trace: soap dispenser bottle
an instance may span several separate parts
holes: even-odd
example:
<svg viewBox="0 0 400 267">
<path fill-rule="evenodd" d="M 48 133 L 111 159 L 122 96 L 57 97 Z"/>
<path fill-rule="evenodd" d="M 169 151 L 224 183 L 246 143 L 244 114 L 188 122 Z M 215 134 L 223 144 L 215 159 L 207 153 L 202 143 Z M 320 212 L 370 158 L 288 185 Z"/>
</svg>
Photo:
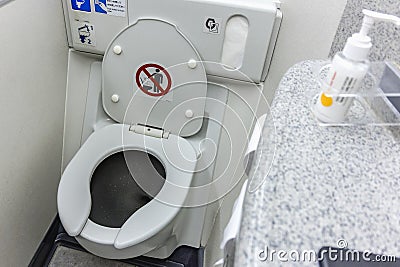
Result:
<svg viewBox="0 0 400 267">
<path fill-rule="evenodd" d="M 388 21 L 400 26 L 400 18 L 390 15 L 380 13 L 368 10 L 363 10 L 364 18 L 360 32 L 354 34 L 348 38 L 343 51 L 336 54 L 333 59 L 326 78 L 322 83 L 321 88 L 321 92 L 318 97 L 317 101 L 313 107 L 314 115 L 321 121 L 325 123 L 341 123 L 345 118 L 354 98 L 349 95 L 356 93 L 360 86 L 363 79 L 366 75 L 369 68 L 368 55 L 372 45 L 371 38 L 367 36 L 368 33 L 375 21 Z"/>
</svg>

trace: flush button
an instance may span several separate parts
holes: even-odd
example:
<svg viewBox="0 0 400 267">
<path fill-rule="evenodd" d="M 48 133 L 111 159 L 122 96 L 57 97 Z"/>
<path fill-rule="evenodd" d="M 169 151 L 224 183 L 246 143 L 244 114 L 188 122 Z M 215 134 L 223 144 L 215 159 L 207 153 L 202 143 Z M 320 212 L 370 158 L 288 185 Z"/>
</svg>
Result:
<svg viewBox="0 0 400 267">
<path fill-rule="evenodd" d="M 119 101 L 119 95 L 115 94 L 111 96 L 111 101 L 114 103 L 118 103 Z"/>
<path fill-rule="evenodd" d="M 192 118 L 194 114 L 192 110 L 188 109 L 187 111 L 186 109 L 185 116 L 188 118 Z"/>
</svg>

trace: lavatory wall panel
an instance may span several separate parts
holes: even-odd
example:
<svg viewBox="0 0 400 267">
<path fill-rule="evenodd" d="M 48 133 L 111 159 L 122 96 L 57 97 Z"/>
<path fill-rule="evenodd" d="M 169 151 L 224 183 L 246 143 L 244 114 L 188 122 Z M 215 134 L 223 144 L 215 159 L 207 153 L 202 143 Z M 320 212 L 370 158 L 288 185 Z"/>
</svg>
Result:
<svg viewBox="0 0 400 267">
<path fill-rule="evenodd" d="M 0 51 L 0 88 L 1 92 L 0 103 L 1 122 L 0 141 L 0 251 L 1 266 L 27 266 L 43 238 L 46 231 L 56 214 L 56 193 L 60 176 L 65 90 L 67 63 L 67 43 L 61 2 L 52 0 L 39 0 L 35 1 L 14 1 L 0 8 L 0 34 L 1 38 Z"/>
</svg>

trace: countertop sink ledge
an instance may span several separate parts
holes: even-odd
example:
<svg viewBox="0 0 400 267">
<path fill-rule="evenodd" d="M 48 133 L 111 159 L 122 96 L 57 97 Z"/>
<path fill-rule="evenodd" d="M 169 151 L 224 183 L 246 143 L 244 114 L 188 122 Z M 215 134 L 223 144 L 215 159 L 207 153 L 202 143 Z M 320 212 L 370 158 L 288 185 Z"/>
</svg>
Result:
<svg viewBox="0 0 400 267">
<path fill-rule="evenodd" d="M 310 98 L 307 92 L 311 89 L 317 90 L 318 86 L 313 69 L 317 61 L 304 61 L 291 67 L 281 81 L 272 104 L 252 166 L 250 187 L 246 194 L 240 232 L 236 245 L 235 266 L 319 266 L 317 261 L 292 261 L 286 254 L 287 261 L 280 261 L 275 253 L 273 260 L 262 253 L 282 250 L 288 253 L 310 251 L 318 251 L 322 246 L 342 247 L 379 254 L 400 256 L 400 141 L 386 127 L 368 125 L 325 127 L 319 125 L 310 110 Z"/>
</svg>

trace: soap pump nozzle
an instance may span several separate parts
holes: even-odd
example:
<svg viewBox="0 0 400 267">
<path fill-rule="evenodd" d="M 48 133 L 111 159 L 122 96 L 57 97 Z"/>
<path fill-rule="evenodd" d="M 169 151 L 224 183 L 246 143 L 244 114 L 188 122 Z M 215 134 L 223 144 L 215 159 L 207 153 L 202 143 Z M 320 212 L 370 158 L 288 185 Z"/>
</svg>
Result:
<svg viewBox="0 0 400 267">
<path fill-rule="evenodd" d="M 371 38 L 368 35 L 370 29 L 376 21 L 382 21 L 394 23 L 396 25 L 400 26 L 400 18 L 395 16 L 364 9 L 363 12 L 364 16 L 362 26 L 359 33 L 356 33 L 349 37 L 344 48 L 343 53 L 347 58 L 357 61 L 362 61 L 367 60 L 369 51 L 372 46 Z"/>
</svg>

